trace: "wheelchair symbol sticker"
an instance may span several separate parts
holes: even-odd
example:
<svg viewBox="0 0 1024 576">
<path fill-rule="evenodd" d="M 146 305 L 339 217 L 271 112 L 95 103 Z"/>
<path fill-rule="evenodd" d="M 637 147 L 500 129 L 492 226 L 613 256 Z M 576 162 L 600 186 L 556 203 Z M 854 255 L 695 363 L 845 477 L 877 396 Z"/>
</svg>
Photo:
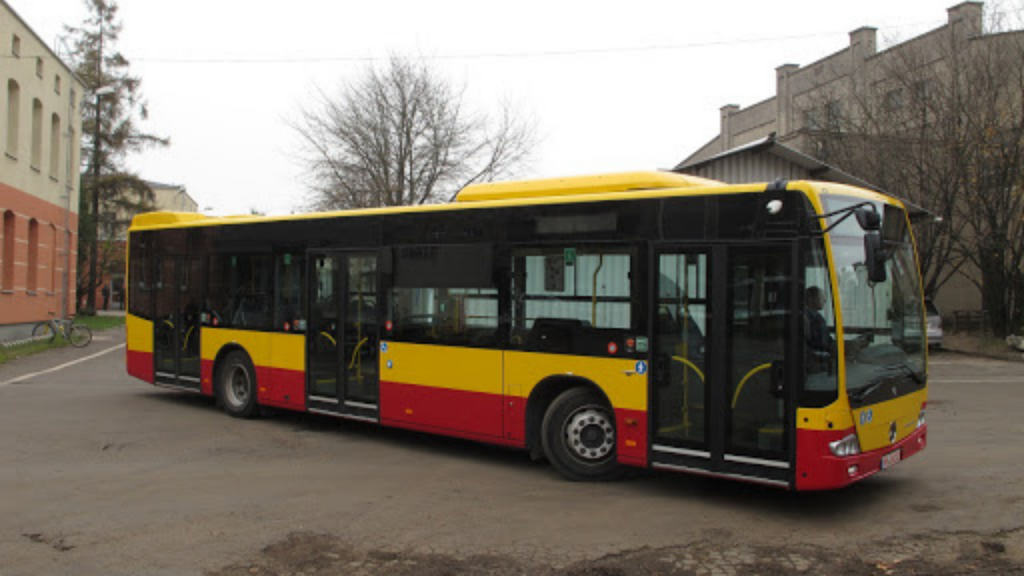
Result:
<svg viewBox="0 0 1024 576">
<path fill-rule="evenodd" d="M 873 418 L 873 410 L 869 409 L 861 412 L 859 419 L 861 425 L 865 425 L 872 422 Z"/>
<path fill-rule="evenodd" d="M 382 342 L 381 345 L 381 351 L 382 353 L 386 353 L 388 350 L 388 346 L 387 342 Z"/>
<path fill-rule="evenodd" d="M 648 367 L 647 363 L 644 361 L 638 361 L 635 367 L 635 371 L 638 375 L 642 375 L 646 374 Z"/>
</svg>

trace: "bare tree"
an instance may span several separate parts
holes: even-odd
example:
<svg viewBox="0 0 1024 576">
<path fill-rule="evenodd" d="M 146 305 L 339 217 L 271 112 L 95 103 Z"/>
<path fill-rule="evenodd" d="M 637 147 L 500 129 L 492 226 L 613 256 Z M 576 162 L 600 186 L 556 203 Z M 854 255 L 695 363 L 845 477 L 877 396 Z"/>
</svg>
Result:
<svg viewBox="0 0 1024 576">
<path fill-rule="evenodd" d="M 809 106 L 813 111 L 831 105 L 833 120 L 808 130 L 809 146 L 830 162 L 906 199 L 925 207 L 942 218 L 941 223 L 919 225 L 915 230 L 927 296 L 934 296 L 953 275 L 971 269 L 965 276 L 978 287 L 995 333 L 1002 335 L 1024 324 L 1024 271 L 1020 268 L 1024 251 L 1024 48 L 1024 32 L 985 34 L 948 34 L 879 54 L 874 70 L 854 76 L 854 81 Z"/>
<path fill-rule="evenodd" d="M 506 176 L 525 164 L 536 141 L 532 124 L 523 120 L 511 105 L 504 103 L 496 120 L 466 109 L 462 88 L 453 87 L 423 63 L 394 56 L 381 68 L 370 68 L 356 81 L 348 84 L 334 97 L 321 92 L 319 102 L 303 111 L 299 120 L 291 124 L 305 144 L 301 160 L 307 170 L 310 205 L 320 210 L 423 204 L 444 201 L 467 184 Z"/>
</svg>

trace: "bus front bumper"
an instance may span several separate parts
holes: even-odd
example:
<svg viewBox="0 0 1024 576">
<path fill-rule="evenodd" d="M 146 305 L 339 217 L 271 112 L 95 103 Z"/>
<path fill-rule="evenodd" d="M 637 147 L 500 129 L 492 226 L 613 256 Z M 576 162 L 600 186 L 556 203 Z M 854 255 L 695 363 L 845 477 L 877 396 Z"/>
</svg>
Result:
<svg viewBox="0 0 1024 576">
<path fill-rule="evenodd" d="M 798 448 L 796 490 L 824 490 L 841 488 L 894 466 L 924 449 L 927 444 L 927 423 L 923 425 L 901 440 L 886 448 L 844 457 L 833 456 L 828 447 L 828 443 L 855 432 L 854 429 L 838 432 L 830 431 L 826 433 L 810 430 L 797 430 Z"/>
</svg>

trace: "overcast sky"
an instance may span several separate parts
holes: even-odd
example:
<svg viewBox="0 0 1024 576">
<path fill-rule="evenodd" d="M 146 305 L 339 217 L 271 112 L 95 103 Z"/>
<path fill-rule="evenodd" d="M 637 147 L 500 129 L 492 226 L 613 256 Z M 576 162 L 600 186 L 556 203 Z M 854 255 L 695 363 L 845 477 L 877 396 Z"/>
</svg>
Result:
<svg viewBox="0 0 1024 576">
<path fill-rule="evenodd" d="M 149 104 L 148 131 L 170 137 L 172 146 L 133 157 L 130 166 L 148 180 L 185 185 L 200 206 L 218 215 L 247 212 L 250 208 L 276 215 L 300 209 L 306 200 L 301 168 L 294 158 L 299 141 L 287 124 L 320 88 L 330 92 L 391 53 L 423 57 L 452 82 L 466 85 L 468 106 L 481 112 L 493 111 L 503 98 L 511 99 L 535 119 L 541 138 L 525 178 L 669 168 L 717 135 L 720 106 L 733 103 L 746 107 L 774 95 L 775 67 L 788 63 L 805 65 L 848 46 L 848 32 L 863 26 L 877 26 L 882 47 L 944 24 L 953 1 L 900 0 L 739 2 L 647 1 L 556 1 L 478 2 L 385 0 L 326 2 L 319 0 L 265 2 L 234 0 L 119 0 L 123 31 L 118 48 L 131 62 Z M 51 47 L 65 24 L 79 25 L 86 13 L 82 0 L 6 0 Z"/>
</svg>

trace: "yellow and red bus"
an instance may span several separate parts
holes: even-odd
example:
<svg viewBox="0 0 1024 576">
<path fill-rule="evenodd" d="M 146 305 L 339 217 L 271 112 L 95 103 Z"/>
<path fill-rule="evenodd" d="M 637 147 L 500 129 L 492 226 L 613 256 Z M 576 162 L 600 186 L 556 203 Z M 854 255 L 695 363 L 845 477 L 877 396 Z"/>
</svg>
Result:
<svg viewBox="0 0 1024 576">
<path fill-rule="evenodd" d="M 649 172 L 468 186 L 450 204 L 358 210 L 279 217 L 209 217 L 195 214 L 151 213 L 135 217 L 129 234 L 127 371 L 157 386 L 209 395 L 231 416 L 253 418 L 265 407 L 321 414 L 525 449 L 572 480 L 608 479 L 629 466 L 681 471 L 803 490 L 836 488 L 869 477 L 926 447 L 927 351 L 921 283 L 907 206 L 888 195 L 837 184 L 802 181 L 733 185 L 671 173 Z"/>
</svg>

